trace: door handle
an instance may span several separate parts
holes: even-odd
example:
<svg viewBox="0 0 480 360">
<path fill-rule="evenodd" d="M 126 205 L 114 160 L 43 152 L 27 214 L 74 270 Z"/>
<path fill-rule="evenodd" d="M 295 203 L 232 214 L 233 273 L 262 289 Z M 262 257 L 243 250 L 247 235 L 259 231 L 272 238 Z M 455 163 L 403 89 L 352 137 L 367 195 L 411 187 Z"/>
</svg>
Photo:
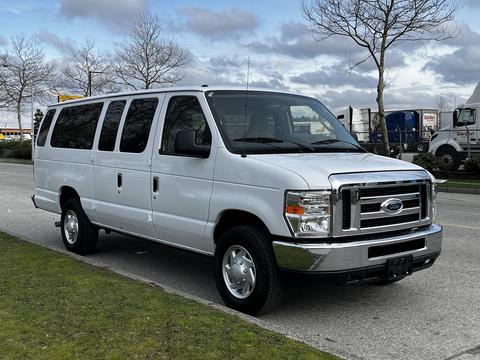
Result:
<svg viewBox="0 0 480 360">
<path fill-rule="evenodd" d="M 158 177 L 153 177 L 153 193 L 158 193 L 159 181 Z"/>
<path fill-rule="evenodd" d="M 117 187 L 120 188 L 122 187 L 123 180 L 123 176 L 122 173 L 117 173 Z"/>
</svg>

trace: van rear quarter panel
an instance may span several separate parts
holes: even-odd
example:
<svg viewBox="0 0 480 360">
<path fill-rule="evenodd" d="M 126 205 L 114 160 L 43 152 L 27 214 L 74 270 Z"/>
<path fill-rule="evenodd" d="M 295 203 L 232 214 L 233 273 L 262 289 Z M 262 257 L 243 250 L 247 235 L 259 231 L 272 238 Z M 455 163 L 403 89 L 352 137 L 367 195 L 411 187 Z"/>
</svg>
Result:
<svg viewBox="0 0 480 360">
<path fill-rule="evenodd" d="M 35 198 L 38 206 L 46 210 L 60 213 L 59 195 L 62 187 L 67 186 L 74 188 L 79 195 L 81 199 L 83 209 L 88 215 L 92 207 L 92 201 L 93 193 L 91 177 L 92 173 L 92 168 L 90 162 L 91 150 L 85 150 L 52 148 L 47 144 L 44 148 L 38 149 L 35 161 Z"/>
</svg>

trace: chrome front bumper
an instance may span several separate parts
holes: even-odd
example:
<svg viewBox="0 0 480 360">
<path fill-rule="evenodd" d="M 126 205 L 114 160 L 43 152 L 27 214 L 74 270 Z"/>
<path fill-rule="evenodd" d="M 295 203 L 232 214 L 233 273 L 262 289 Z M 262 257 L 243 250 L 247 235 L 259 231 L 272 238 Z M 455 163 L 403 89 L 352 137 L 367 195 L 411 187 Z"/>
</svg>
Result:
<svg viewBox="0 0 480 360">
<path fill-rule="evenodd" d="M 371 268 L 381 269 L 386 263 L 389 258 L 413 255 L 414 262 L 422 262 L 419 267 L 427 266 L 432 263 L 441 251 L 442 235 L 442 227 L 433 223 L 427 229 L 413 231 L 400 235 L 388 237 L 341 243 L 298 243 L 279 241 L 273 241 L 273 247 L 278 266 L 283 269 L 306 272 L 331 273 L 340 273 Z M 424 240 L 424 246 L 415 250 L 396 252 L 381 256 L 369 256 L 369 249 L 373 247 L 380 247 L 385 246 L 385 250 L 391 249 L 402 248 L 401 244 L 413 241 L 414 240 Z M 388 245 L 400 245 L 390 247 Z"/>
</svg>

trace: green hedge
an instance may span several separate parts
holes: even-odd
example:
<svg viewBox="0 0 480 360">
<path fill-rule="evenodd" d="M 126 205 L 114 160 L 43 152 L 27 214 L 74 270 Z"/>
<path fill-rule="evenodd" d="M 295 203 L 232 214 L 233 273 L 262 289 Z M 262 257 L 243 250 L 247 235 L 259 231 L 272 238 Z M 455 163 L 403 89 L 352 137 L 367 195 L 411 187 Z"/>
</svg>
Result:
<svg viewBox="0 0 480 360">
<path fill-rule="evenodd" d="M 30 148 L 26 149 L 21 148 L 19 149 L 0 149 L 0 158 L 7 158 L 24 159 L 26 160 L 31 159 L 32 155 L 31 154 L 31 150 Z"/>
<path fill-rule="evenodd" d="M 466 160 L 465 159 L 464 166 L 466 171 L 477 173 L 480 173 L 480 155 L 475 155 L 470 158 Z"/>
<path fill-rule="evenodd" d="M 32 155 L 31 154 L 31 140 L 20 141 L 16 140 L 14 141 L 6 140 L 2 140 L 0 143 L 0 158 L 26 159 L 26 160 L 31 159 Z"/>
<path fill-rule="evenodd" d="M 31 147 L 31 140 L 26 140 L 22 141 L 16 140 L 0 140 L 0 150 L 3 149 L 30 149 Z"/>
<path fill-rule="evenodd" d="M 429 172 L 434 173 L 440 170 L 440 162 L 436 156 L 431 153 L 419 153 L 413 157 L 413 163 L 418 165 L 429 171 Z"/>
</svg>

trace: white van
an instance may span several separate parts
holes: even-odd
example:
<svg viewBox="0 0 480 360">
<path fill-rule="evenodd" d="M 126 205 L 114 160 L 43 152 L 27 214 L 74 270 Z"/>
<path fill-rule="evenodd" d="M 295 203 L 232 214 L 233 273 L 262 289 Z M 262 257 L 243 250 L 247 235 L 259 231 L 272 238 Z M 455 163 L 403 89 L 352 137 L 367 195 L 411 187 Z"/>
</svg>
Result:
<svg viewBox="0 0 480 360">
<path fill-rule="evenodd" d="M 66 248 L 81 255 L 94 251 L 100 229 L 124 233 L 215 257 L 215 280 L 220 294 L 227 305 L 248 313 L 266 311 L 274 302 L 280 287 L 280 269 L 340 277 L 347 281 L 371 279 L 394 282 L 414 272 L 431 266 L 441 252 L 442 228 L 434 223 L 434 178 L 423 169 L 410 163 L 366 153 L 329 110 L 315 99 L 283 92 L 205 86 L 201 87 L 162 89 L 113 94 L 56 104 L 49 107 L 42 122 L 37 139 L 34 162 L 35 192 L 32 198 L 36 207 L 61 214 L 61 234 Z"/>
</svg>

